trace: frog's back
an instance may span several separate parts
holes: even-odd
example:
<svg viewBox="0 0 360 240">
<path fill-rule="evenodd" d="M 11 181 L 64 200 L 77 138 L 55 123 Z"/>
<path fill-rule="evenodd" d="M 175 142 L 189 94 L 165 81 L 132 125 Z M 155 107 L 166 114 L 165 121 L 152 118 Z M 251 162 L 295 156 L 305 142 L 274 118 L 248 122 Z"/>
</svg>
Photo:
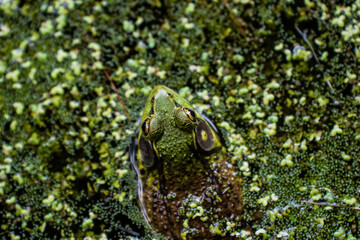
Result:
<svg viewBox="0 0 360 240">
<path fill-rule="evenodd" d="M 187 235 L 186 239 L 214 239 L 215 235 L 230 238 L 231 232 L 225 228 L 233 227 L 240 224 L 243 205 L 241 191 L 241 179 L 235 174 L 234 167 L 226 161 L 230 158 L 223 159 L 210 165 L 206 166 L 206 160 L 200 160 L 196 169 L 194 166 L 192 174 L 184 170 L 183 178 L 175 179 L 157 176 L 154 182 L 148 181 L 144 187 L 144 200 L 150 223 L 157 232 L 161 233 L 170 238 L 181 239 Z"/>
</svg>

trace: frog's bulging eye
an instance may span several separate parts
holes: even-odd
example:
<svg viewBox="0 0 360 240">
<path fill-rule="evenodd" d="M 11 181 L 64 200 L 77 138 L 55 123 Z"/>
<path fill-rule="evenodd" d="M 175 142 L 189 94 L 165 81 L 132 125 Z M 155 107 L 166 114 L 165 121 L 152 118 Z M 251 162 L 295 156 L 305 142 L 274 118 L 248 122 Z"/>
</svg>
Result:
<svg viewBox="0 0 360 240">
<path fill-rule="evenodd" d="M 158 118 L 154 117 L 147 117 L 143 122 L 141 126 L 142 131 L 145 138 L 152 141 L 155 140 L 161 136 L 163 132 L 163 129 L 161 125 L 161 122 Z"/>
<path fill-rule="evenodd" d="M 146 118 L 148 119 L 144 119 L 146 120 L 143 122 L 141 127 L 143 132 L 145 136 L 147 136 L 150 130 L 150 118 Z"/>
<path fill-rule="evenodd" d="M 214 143 L 215 141 L 214 136 L 208 124 L 203 120 L 201 120 L 196 127 L 195 132 L 196 136 L 196 140 L 198 144 L 202 150 L 207 152 L 212 150 L 214 147 Z"/>
<path fill-rule="evenodd" d="M 192 130 L 193 130 L 196 122 L 196 115 L 194 111 L 188 108 L 186 108 L 178 107 L 175 111 L 175 120 L 178 127 L 183 129 Z"/>
<path fill-rule="evenodd" d="M 183 108 L 183 110 L 188 118 L 192 121 L 195 122 L 196 120 L 196 115 L 194 111 L 188 108 Z"/>
</svg>

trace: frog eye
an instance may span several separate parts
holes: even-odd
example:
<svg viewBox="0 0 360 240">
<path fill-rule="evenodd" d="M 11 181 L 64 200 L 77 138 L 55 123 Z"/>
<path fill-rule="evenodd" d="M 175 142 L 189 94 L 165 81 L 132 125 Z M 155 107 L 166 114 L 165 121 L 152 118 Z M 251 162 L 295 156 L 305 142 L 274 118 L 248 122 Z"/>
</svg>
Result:
<svg viewBox="0 0 360 240">
<path fill-rule="evenodd" d="M 207 123 L 203 120 L 201 120 L 197 125 L 195 129 L 196 140 L 201 149 L 207 152 L 212 150 L 214 147 L 214 145 L 215 139 L 211 129 Z"/>
<path fill-rule="evenodd" d="M 161 125 L 161 123 L 159 119 L 155 117 L 147 117 L 143 122 L 141 126 L 142 131 L 145 138 L 151 140 L 155 140 L 159 138 L 162 134 L 163 133 L 163 129 Z"/>
<path fill-rule="evenodd" d="M 143 137 L 140 137 L 139 143 L 140 157 L 142 164 L 146 167 L 152 167 L 155 161 L 155 155 L 152 146 L 151 142 L 147 140 Z"/>
<path fill-rule="evenodd" d="M 150 118 L 148 118 L 142 123 L 141 127 L 143 132 L 145 136 L 147 136 L 150 130 Z"/>
<path fill-rule="evenodd" d="M 196 122 L 196 115 L 194 111 L 188 108 L 186 108 L 178 107 L 175 111 L 175 120 L 178 127 L 183 129 L 187 129 L 189 130 L 194 129 L 194 126 Z"/>
<path fill-rule="evenodd" d="M 191 121 L 195 122 L 196 120 L 196 115 L 194 111 L 188 108 L 183 108 L 183 110 L 186 115 Z"/>
</svg>

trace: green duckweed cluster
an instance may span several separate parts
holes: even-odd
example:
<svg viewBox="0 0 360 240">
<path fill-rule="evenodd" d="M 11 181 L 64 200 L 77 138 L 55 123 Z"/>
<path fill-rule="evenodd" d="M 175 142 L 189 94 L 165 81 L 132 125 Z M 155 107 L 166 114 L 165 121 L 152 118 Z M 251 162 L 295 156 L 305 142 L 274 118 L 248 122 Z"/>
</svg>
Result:
<svg viewBox="0 0 360 240">
<path fill-rule="evenodd" d="M 243 179 L 242 185 L 245 201 L 244 218 L 252 227 L 254 235 L 240 234 L 239 238 L 248 239 L 360 239 L 360 213 L 359 208 L 360 184 L 360 139 L 359 116 L 360 94 L 359 72 L 360 49 L 360 1 L 345 1 L 341 6 L 329 1 L 313 1 L 275 0 L 261 1 L 245 0 L 181 1 L 167 0 L 101 1 L 69 0 L 39 1 L 1 0 L 0 8 L 0 238 L 7 239 L 53 238 L 122 239 L 150 239 L 155 236 L 148 228 L 137 205 L 137 183 L 128 158 L 128 148 L 138 128 L 138 120 L 147 97 L 153 87 L 160 84 L 170 87 L 192 102 L 218 125 L 226 142 L 226 146 Z M 261 220 L 251 225 L 255 212 L 263 212 Z M 218 231 L 214 222 L 212 231 Z"/>
</svg>

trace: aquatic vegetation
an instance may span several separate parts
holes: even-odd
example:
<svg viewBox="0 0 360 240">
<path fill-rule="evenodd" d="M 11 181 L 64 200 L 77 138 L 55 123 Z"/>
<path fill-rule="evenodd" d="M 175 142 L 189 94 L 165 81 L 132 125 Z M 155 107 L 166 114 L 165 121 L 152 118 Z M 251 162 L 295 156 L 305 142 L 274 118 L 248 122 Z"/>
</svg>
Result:
<svg viewBox="0 0 360 240">
<path fill-rule="evenodd" d="M 240 0 L 195 1 L 140 0 L 134 1 L 100 1 L 60 0 L 39 2 L 2 0 L 0 4 L 0 146 L 0 237 L 13 239 L 34 238 L 136 238 L 151 239 L 154 235 L 147 226 L 137 205 L 137 183 L 129 162 L 128 147 L 138 127 L 138 119 L 152 88 L 157 85 L 165 85 L 175 90 L 217 124 L 226 143 L 227 151 L 238 168 L 245 201 L 243 221 L 250 221 L 257 210 L 265 213 L 260 223 L 252 225 L 253 237 L 239 231 L 239 237 L 257 239 L 277 238 L 304 239 L 359 239 L 359 142 L 360 138 L 359 121 L 360 86 L 357 80 L 359 74 L 359 1 L 346 1 L 342 4 L 317 1 L 262 1 Z M 214 225 L 213 231 L 222 230 Z"/>
</svg>

